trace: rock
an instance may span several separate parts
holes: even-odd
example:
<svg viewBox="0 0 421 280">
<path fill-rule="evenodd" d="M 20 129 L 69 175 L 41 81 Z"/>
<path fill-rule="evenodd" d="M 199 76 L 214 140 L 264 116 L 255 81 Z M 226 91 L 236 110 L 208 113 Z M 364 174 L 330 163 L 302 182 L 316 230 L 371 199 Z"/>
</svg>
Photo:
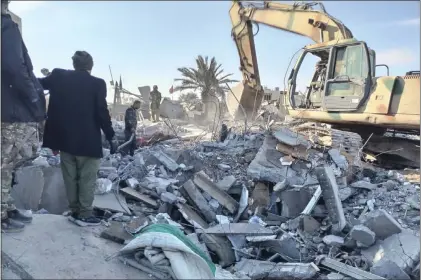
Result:
<svg viewBox="0 0 421 280">
<path fill-rule="evenodd" d="M 229 165 L 225 164 L 221 164 L 223 163 L 219 164 L 218 163 L 218 167 L 220 170 L 227 171 L 231 169 L 231 167 Z"/>
<path fill-rule="evenodd" d="M 327 235 L 323 238 L 323 242 L 328 245 L 332 246 L 336 246 L 339 247 L 343 245 L 344 245 L 344 238 L 343 238 L 339 236 L 331 235 Z"/>
<path fill-rule="evenodd" d="M 234 251 L 233 251 L 231 242 L 225 237 L 220 236 L 216 236 L 211 234 L 202 233 L 204 234 L 200 234 L 200 239 L 203 240 L 203 241 L 210 251 L 214 252 L 217 256 L 220 262 L 219 263 L 222 267 L 226 267 L 234 263 L 236 259 L 235 258 Z"/>
<path fill-rule="evenodd" d="M 397 221 L 383 209 L 380 209 L 367 213 L 360 219 L 363 225 L 367 227 L 374 232 L 377 238 L 384 239 L 394 234 L 399 233 L 403 230 Z"/>
<path fill-rule="evenodd" d="M 365 226 L 363 225 L 356 225 L 351 229 L 350 233 L 350 237 L 358 242 L 362 243 L 364 246 L 368 247 L 374 244 L 376 235 L 375 234 L 375 233 Z"/>
<path fill-rule="evenodd" d="M 270 205 L 269 204 L 270 200 L 269 189 L 267 185 L 263 183 L 259 182 L 260 183 L 257 183 L 253 191 L 251 196 L 252 200 L 252 205 L 250 206 L 250 210 L 253 211 L 258 207 L 262 207 L 265 208 Z"/>
<path fill-rule="evenodd" d="M 126 184 L 130 187 L 132 188 L 136 188 L 139 184 L 138 180 L 134 178 L 130 178 L 126 180 Z"/>
<path fill-rule="evenodd" d="M 105 194 L 111 191 L 112 187 L 112 183 L 111 180 L 103 178 L 98 178 L 96 181 L 95 194 Z"/>
<path fill-rule="evenodd" d="M 169 192 L 163 192 L 160 197 L 163 202 L 167 202 L 168 203 L 173 204 L 177 202 L 177 196 L 176 196 L 173 194 Z"/>
</svg>

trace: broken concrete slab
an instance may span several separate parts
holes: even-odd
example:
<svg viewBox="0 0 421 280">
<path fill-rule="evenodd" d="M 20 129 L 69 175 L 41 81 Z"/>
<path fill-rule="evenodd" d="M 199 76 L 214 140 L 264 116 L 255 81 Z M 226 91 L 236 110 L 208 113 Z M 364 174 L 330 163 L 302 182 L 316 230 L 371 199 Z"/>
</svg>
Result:
<svg viewBox="0 0 421 280">
<path fill-rule="evenodd" d="M 125 198 L 121 195 L 114 192 L 110 192 L 112 193 L 108 193 L 99 195 L 95 195 L 93 205 L 94 208 L 97 208 L 111 211 L 112 212 L 120 212 L 124 213 L 131 214 L 131 212 L 127 205 Z"/>
<path fill-rule="evenodd" d="M 352 182 L 354 183 L 350 184 L 350 187 L 355 188 L 371 190 L 373 190 L 377 188 L 377 185 L 364 180 L 359 180 L 361 181 Z"/>
<path fill-rule="evenodd" d="M 156 158 L 158 160 L 167 168 L 171 171 L 173 171 L 173 172 L 177 170 L 179 166 L 174 160 L 162 151 L 157 151 L 159 152 L 154 152 L 153 154 Z"/>
<path fill-rule="evenodd" d="M 317 265 L 320 265 L 326 267 L 330 269 L 351 277 L 354 279 L 358 279 L 369 280 L 373 279 L 380 280 L 386 280 L 386 279 L 377 275 L 373 274 L 352 266 L 346 264 L 330 258 L 326 257 L 322 255 L 322 256 L 317 257 L 316 262 Z"/>
<path fill-rule="evenodd" d="M 312 197 L 312 194 L 308 188 L 302 187 L 300 188 L 296 188 L 284 191 L 281 193 L 280 197 L 282 201 L 282 216 L 290 218 L 294 218 L 300 215 L 301 212 L 305 209 Z"/>
<path fill-rule="evenodd" d="M 280 142 L 286 144 L 290 146 L 296 146 L 301 145 L 307 148 L 309 148 L 311 144 L 310 143 L 304 136 L 285 127 L 283 127 L 273 133 L 273 136 Z"/>
<path fill-rule="evenodd" d="M 376 238 L 384 239 L 394 234 L 402 232 L 402 228 L 398 222 L 389 214 L 383 209 L 379 209 L 367 213 L 360 218 L 363 225 L 367 227 L 376 234 Z"/>
<path fill-rule="evenodd" d="M 43 172 L 41 167 L 35 166 L 28 166 L 16 170 L 15 175 L 15 184 L 11 190 L 11 195 L 14 200 L 15 206 L 21 209 L 36 211 L 38 210 L 40 205 L 41 199 L 44 189 L 44 184 L 45 184 Z"/>
<path fill-rule="evenodd" d="M 320 227 L 320 223 L 312 217 L 307 215 L 305 215 L 302 220 L 303 226 L 303 230 L 308 233 L 313 233 L 317 231 Z"/>
<path fill-rule="evenodd" d="M 368 247 L 375 243 L 376 237 L 375 233 L 372 231 L 367 227 L 363 225 L 356 225 L 351 229 L 350 233 L 350 237 L 356 241 L 367 247 Z"/>
<path fill-rule="evenodd" d="M 277 140 L 273 137 L 269 135 L 265 139 L 255 158 L 249 165 L 247 170 L 247 174 L 253 179 L 257 181 L 266 181 L 274 183 L 278 183 L 288 177 L 296 177 L 296 172 L 288 166 L 282 166 L 278 163 L 283 154 L 276 150 Z"/>
<path fill-rule="evenodd" d="M 315 172 L 320 185 L 322 190 L 322 195 L 330 217 L 332 224 L 332 231 L 337 232 L 341 232 L 345 226 L 346 222 L 342 205 L 341 201 L 339 197 L 339 191 L 334 174 L 332 168 L 324 166 L 316 168 Z"/>
<path fill-rule="evenodd" d="M 377 275 L 385 278 L 389 279 L 410 280 L 411 279 L 406 272 L 402 270 L 397 264 L 392 261 L 386 259 L 382 259 L 375 264 L 371 267 L 370 272 Z"/>
<path fill-rule="evenodd" d="M 291 155 L 292 157 L 304 160 L 308 160 L 310 153 L 307 149 L 306 147 L 300 145 L 293 147 L 295 146 L 290 146 L 282 143 L 278 143 L 276 146 L 276 150 L 284 154 Z"/>
<path fill-rule="evenodd" d="M 383 259 L 389 260 L 393 262 L 406 273 L 411 273 L 411 269 L 419 262 L 420 256 L 420 242 L 419 237 L 415 236 L 410 232 L 405 231 L 391 236 L 382 241 L 382 240 L 377 241 L 374 245 L 369 248 L 362 250 L 361 253 L 367 260 L 370 264 L 374 265 Z"/>
<path fill-rule="evenodd" d="M 133 189 L 129 187 L 127 187 L 119 190 L 130 198 L 141 202 L 146 204 L 149 206 L 156 208 L 158 208 L 158 206 L 157 202 L 148 196 L 140 193 Z"/>
<path fill-rule="evenodd" d="M 39 210 L 43 208 L 52 214 L 60 214 L 68 210 L 68 203 L 66 190 L 62 175 L 61 168 L 57 167 L 50 167 L 46 168 L 43 168 L 44 182 L 44 186 Z"/>
<path fill-rule="evenodd" d="M 177 203 L 177 207 L 179 211 L 186 220 L 196 228 L 201 229 L 208 228 L 209 226 L 206 222 L 206 221 L 201 218 L 199 214 L 198 214 L 189 206 L 185 204 Z"/>
<path fill-rule="evenodd" d="M 280 239 L 268 240 L 258 243 L 258 247 L 265 248 L 272 252 L 277 253 L 288 261 L 292 262 L 301 260 L 301 256 L 299 248 L 298 243 L 293 237 L 287 234 L 283 234 Z"/>
<path fill-rule="evenodd" d="M 237 180 L 235 176 L 231 175 L 227 176 L 225 176 L 222 180 L 216 183 L 217 186 L 222 190 L 226 192 L 228 192 L 231 187 L 235 184 L 236 180 Z"/>
<path fill-rule="evenodd" d="M 216 215 L 212 210 L 206 199 L 204 198 L 202 194 L 197 188 L 191 180 L 188 180 L 182 187 L 187 193 L 188 197 L 192 200 L 193 204 L 192 205 L 198 208 L 208 222 L 212 222 L 216 220 Z"/>
<path fill-rule="evenodd" d="M 240 204 L 229 195 L 225 192 L 218 188 L 215 183 L 212 182 L 206 174 L 202 170 L 194 175 L 194 182 L 199 188 L 207 193 L 219 202 L 223 206 L 232 214 L 235 214 L 237 211 Z"/>
<path fill-rule="evenodd" d="M 201 233 L 200 238 L 206 245 L 209 250 L 216 254 L 220 261 L 219 263 L 222 267 L 226 267 L 232 265 L 236 260 L 234 252 L 231 242 L 226 237 L 220 236 L 216 236 L 211 234 Z"/>
<path fill-rule="evenodd" d="M 109 227 L 102 232 L 101 231 L 100 237 L 113 241 L 120 244 L 128 244 L 134 237 L 131 235 L 126 231 L 121 223 L 115 221 L 111 221 Z"/>
<path fill-rule="evenodd" d="M 244 223 L 232 223 L 228 224 L 219 224 L 215 226 L 205 229 L 204 232 L 209 234 L 220 235 L 238 235 L 255 236 L 259 236 L 272 235 L 275 233 L 271 230 L 266 228 L 258 224 Z"/>
<path fill-rule="evenodd" d="M 263 261 L 248 259 L 242 259 L 240 262 L 236 263 L 235 267 L 234 267 L 236 271 L 244 273 L 253 279 L 313 279 L 319 270 L 317 266 L 313 263 L 276 263 L 267 261 Z"/>
<path fill-rule="evenodd" d="M 114 242 L 97 237 L 105 227 L 101 226 L 95 227 L 79 227 L 68 221 L 66 217 L 60 215 L 44 214 L 33 214 L 33 224 L 27 225 L 25 231 L 11 235 L 9 234 L 2 234 L 2 253 L 4 253 L 25 270 L 30 277 L 25 277 L 24 279 L 141 279 L 151 279 L 148 275 L 138 270 L 122 264 L 119 260 L 113 259 L 106 261 L 106 257 L 118 251 L 122 247 Z M 51 229 L 54 224 L 54 230 Z"/>
</svg>

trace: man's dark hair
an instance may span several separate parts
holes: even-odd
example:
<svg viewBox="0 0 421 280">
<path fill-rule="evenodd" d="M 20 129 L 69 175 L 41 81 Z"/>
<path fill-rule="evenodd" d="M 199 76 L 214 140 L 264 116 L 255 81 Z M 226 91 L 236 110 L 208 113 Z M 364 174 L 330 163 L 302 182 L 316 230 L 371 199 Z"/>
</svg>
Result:
<svg viewBox="0 0 421 280">
<path fill-rule="evenodd" d="M 140 105 L 141 104 L 140 100 L 135 100 L 133 103 L 133 105 L 139 104 Z"/>
<path fill-rule="evenodd" d="M 88 52 L 84 51 L 76 51 L 72 58 L 73 62 L 73 66 L 75 70 L 80 70 L 91 71 L 93 67 L 93 59 L 91 55 Z"/>
</svg>

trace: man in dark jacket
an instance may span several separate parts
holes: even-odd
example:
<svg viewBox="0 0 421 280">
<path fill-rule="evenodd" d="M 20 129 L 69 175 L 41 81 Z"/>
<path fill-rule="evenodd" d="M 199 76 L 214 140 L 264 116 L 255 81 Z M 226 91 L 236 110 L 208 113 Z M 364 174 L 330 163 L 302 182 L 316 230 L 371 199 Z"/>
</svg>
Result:
<svg viewBox="0 0 421 280">
<path fill-rule="evenodd" d="M 43 141 L 43 146 L 60 152 L 62 173 L 66 188 L 69 205 L 71 211 L 70 220 L 81 226 L 96 225 L 100 224 L 100 220 L 92 215 L 92 208 L 95 186 L 100 160 L 103 156 L 101 136 L 101 128 L 112 148 L 111 153 L 115 152 L 114 132 L 106 101 L 106 86 L 105 81 L 90 74 L 93 67 L 93 60 L 90 54 L 84 51 L 76 51 L 73 57 L 73 65 L 75 70 L 54 69 L 47 77 L 40 79 L 42 85 L 45 90 L 49 90 L 50 95 L 48 109 L 48 118 L 46 122 Z"/>
<path fill-rule="evenodd" d="M 136 139 L 137 117 L 137 111 L 140 107 L 141 103 L 139 100 L 136 100 L 131 107 L 128 108 L 125 113 L 125 141 L 127 142 L 131 137 L 134 133 L 134 137 L 128 147 L 129 153 L 132 157 L 136 148 Z"/>
<path fill-rule="evenodd" d="M 12 19 L 8 12 L 8 1 L 1 0 L 1 40 L 2 43 L 1 54 L 1 148 L 1 229 L 5 232 L 14 232 L 24 230 L 24 223 L 30 223 L 32 218 L 25 215 L 14 206 L 10 193 L 13 179 L 13 172 L 17 163 L 25 161 L 33 157 L 35 154 L 39 144 L 37 134 L 37 123 L 45 119 L 45 98 L 41 87 L 34 75 L 32 63 L 17 24 Z"/>
</svg>

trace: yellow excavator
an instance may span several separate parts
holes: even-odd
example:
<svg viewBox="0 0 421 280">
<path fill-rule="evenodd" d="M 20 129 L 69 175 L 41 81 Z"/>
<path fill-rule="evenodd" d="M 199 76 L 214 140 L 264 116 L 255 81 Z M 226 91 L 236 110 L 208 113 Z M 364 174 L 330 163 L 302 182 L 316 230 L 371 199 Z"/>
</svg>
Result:
<svg viewBox="0 0 421 280">
<path fill-rule="evenodd" d="M 318 130 L 320 136 L 330 136 L 331 146 L 342 146 L 350 153 L 359 153 L 363 142 L 365 150 L 370 153 L 371 158 L 391 167 L 404 166 L 419 168 L 419 139 L 413 140 L 420 135 L 420 71 L 409 71 L 403 76 L 389 76 L 389 66 L 382 64 L 376 66 L 376 53 L 365 42 L 355 39 L 351 31 L 339 20 L 328 14 L 322 3 L 316 2 L 304 2 L 289 4 L 274 2 L 261 2 L 233 1 L 229 12 L 232 24 L 232 36 L 238 50 L 243 81 L 232 90 L 233 95 L 228 95 L 227 102 L 231 114 L 241 118 L 245 112 L 247 119 L 253 118 L 261 104 L 264 93 L 260 80 L 259 72 L 254 41 L 253 24 L 261 24 L 310 38 L 315 44 L 305 46 L 286 80 L 286 87 L 281 106 L 284 112 L 293 118 L 310 122 L 330 124 L 331 128 L 325 129 L 306 126 L 296 127 L 304 132 Z M 316 56 L 319 60 L 315 66 L 314 73 L 311 80 L 307 86 L 301 102 L 297 101 L 297 77 L 302 69 L 303 61 L 310 56 Z M 380 66 L 387 68 L 387 76 L 376 76 L 376 69 Z"/>
</svg>

